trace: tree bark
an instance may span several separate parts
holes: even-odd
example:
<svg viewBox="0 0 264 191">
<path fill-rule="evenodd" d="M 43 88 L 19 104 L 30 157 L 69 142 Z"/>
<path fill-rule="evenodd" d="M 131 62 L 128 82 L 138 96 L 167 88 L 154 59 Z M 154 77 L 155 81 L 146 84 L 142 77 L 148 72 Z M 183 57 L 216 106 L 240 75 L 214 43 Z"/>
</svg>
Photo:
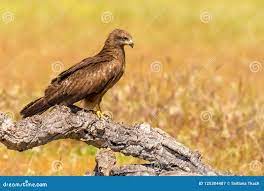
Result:
<svg viewBox="0 0 264 191">
<path fill-rule="evenodd" d="M 222 173 L 218 172 L 202 162 L 199 152 L 193 151 L 176 140 L 160 129 L 151 127 L 149 124 L 145 123 L 132 126 L 126 125 L 113 121 L 109 118 L 99 118 L 94 112 L 81 110 L 74 112 L 69 108 L 64 106 L 56 106 L 42 114 L 26 118 L 14 123 L 11 118 L 4 113 L 0 113 L 0 142 L 4 144 L 8 149 L 20 151 L 24 151 L 31 148 L 46 144 L 54 140 L 63 139 L 73 139 L 81 141 L 99 148 L 108 148 L 108 150 L 103 150 L 98 153 L 96 157 L 97 164 L 93 174 L 96 175 L 221 175 Z M 117 167 L 114 154 L 110 150 L 149 161 L 149 164 L 139 165 L 128 165 L 121 167 Z"/>
</svg>

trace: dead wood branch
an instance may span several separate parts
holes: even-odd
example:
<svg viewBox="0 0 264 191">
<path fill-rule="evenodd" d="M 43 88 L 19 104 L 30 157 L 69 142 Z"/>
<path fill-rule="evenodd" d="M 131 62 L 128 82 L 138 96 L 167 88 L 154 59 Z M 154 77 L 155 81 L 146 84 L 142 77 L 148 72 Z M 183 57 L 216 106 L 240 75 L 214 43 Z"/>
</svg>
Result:
<svg viewBox="0 0 264 191">
<path fill-rule="evenodd" d="M 73 139 L 81 141 L 99 148 L 108 148 L 115 152 L 119 152 L 146 160 L 151 164 L 141 165 L 129 165 L 122 167 L 115 167 L 115 157 L 109 152 L 97 154 L 97 166 L 95 170 L 95 175 L 221 175 L 219 173 L 203 163 L 202 163 L 200 154 L 191 150 L 177 141 L 159 128 L 153 128 L 148 124 L 138 124 L 130 126 L 115 122 L 110 119 L 100 119 L 92 112 L 83 111 L 73 112 L 68 108 L 63 106 L 56 106 L 41 115 L 37 115 L 15 122 L 5 114 L 0 113 L 0 142 L 4 144 L 8 149 L 22 151 L 46 144 L 54 140 L 63 139 Z M 108 162 L 102 161 L 103 158 Z"/>
</svg>

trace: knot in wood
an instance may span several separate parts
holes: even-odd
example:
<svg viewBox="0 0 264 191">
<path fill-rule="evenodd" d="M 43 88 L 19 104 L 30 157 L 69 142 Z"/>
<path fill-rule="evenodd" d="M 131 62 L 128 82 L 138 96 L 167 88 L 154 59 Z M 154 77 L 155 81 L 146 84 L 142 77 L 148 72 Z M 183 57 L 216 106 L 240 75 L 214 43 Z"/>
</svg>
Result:
<svg viewBox="0 0 264 191">
<path fill-rule="evenodd" d="M 93 134 L 96 135 L 103 135 L 105 132 L 106 122 L 104 121 L 99 120 L 97 121 L 96 122 L 91 129 Z"/>
</svg>

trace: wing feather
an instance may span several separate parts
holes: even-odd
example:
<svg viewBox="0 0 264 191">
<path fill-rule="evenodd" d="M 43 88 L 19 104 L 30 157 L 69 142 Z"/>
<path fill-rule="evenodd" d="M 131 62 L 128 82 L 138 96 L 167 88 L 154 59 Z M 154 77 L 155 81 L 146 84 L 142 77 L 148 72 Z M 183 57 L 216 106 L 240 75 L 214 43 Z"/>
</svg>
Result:
<svg viewBox="0 0 264 191">
<path fill-rule="evenodd" d="M 51 84 L 56 82 L 60 82 L 66 78 L 71 75 L 75 72 L 79 70 L 89 66 L 91 67 L 96 64 L 102 62 L 109 62 L 113 60 L 113 57 L 108 55 L 107 56 L 103 55 L 99 55 L 101 56 L 90 57 L 83 60 L 79 63 L 71 67 L 67 70 L 59 74 L 56 78 L 52 79 Z"/>
<path fill-rule="evenodd" d="M 98 62 L 97 63 L 91 62 L 85 66 L 81 67 L 77 67 L 74 69 L 70 69 L 67 74 L 65 73 L 61 75 L 63 77 L 58 80 L 54 80 L 54 82 L 47 88 L 45 92 L 45 96 L 47 99 L 49 104 L 52 105 L 63 103 L 66 105 L 72 104 L 86 97 L 91 94 L 96 94 L 104 90 L 108 84 L 115 78 L 116 74 L 114 70 L 109 70 L 111 62 Z"/>
</svg>

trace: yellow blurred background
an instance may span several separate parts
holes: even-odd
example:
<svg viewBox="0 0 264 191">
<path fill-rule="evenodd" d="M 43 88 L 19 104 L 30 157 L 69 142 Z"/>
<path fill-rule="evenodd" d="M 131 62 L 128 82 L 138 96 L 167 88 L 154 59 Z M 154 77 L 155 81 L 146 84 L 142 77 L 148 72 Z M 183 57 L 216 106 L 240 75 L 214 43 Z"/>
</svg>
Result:
<svg viewBox="0 0 264 191">
<path fill-rule="evenodd" d="M 164 130 L 181 142 L 202 153 L 204 161 L 217 169 L 243 175 L 264 175 L 264 102 L 263 98 L 264 68 L 264 36 L 263 13 L 264 1 L 260 0 L 229 1 L 195 0 L 152 0 L 121 1 L 64 0 L 58 1 L 0 0 L 0 111 L 7 112 L 16 120 L 20 119 L 19 112 L 25 104 L 42 95 L 45 88 L 53 77 L 84 58 L 96 54 L 101 48 L 109 32 L 116 28 L 127 29 L 135 39 L 135 49 L 126 48 L 126 73 L 118 84 L 107 93 L 102 102 L 102 109 L 112 114 L 115 120 L 131 124 L 141 122 L 147 122 Z M 0 175 L 82 175 L 88 170 L 92 170 L 95 164 L 94 157 L 97 149 L 80 142 L 69 140 L 61 140 L 21 153 L 8 150 L 1 144 L 0 149 Z M 117 153 L 119 165 L 141 162 L 133 157 L 127 157 Z"/>
</svg>

